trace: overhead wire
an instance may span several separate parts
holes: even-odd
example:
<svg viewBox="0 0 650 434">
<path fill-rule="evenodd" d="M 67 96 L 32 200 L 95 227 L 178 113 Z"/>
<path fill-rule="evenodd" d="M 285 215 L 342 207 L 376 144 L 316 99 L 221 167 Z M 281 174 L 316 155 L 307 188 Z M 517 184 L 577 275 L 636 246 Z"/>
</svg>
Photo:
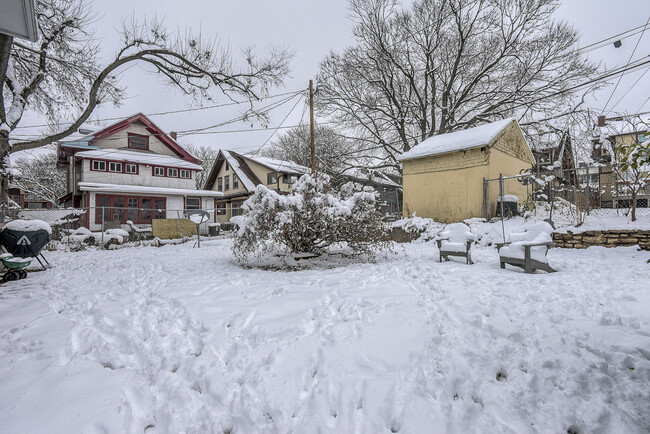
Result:
<svg viewBox="0 0 650 434">
<path fill-rule="evenodd" d="M 628 60 L 628 64 L 631 61 L 636 51 L 648 25 L 650 22 L 650 16 L 645 24 L 640 36 Z M 618 80 L 607 101 L 601 113 L 603 115 L 605 111 L 617 89 L 622 79 L 622 74 Z M 605 113 L 609 115 L 609 112 Z"/>
</svg>

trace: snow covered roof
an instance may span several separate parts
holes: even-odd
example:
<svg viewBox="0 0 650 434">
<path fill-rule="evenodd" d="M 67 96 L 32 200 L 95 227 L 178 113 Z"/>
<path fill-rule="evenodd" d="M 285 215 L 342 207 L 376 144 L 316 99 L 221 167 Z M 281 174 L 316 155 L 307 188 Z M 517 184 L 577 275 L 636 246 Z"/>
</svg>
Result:
<svg viewBox="0 0 650 434">
<path fill-rule="evenodd" d="M 137 163 L 153 165 L 168 166 L 183 168 L 200 171 L 202 171 L 202 167 L 184 160 L 175 157 L 147 152 L 118 149 L 98 149 L 96 150 L 82 151 L 75 154 L 75 157 L 88 159 L 93 158 Z"/>
<path fill-rule="evenodd" d="M 254 190 L 256 185 L 254 181 L 249 178 L 244 172 L 241 167 L 239 162 L 231 152 L 226 150 L 221 150 L 226 160 L 234 172 L 245 188 L 249 191 Z"/>
<path fill-rule="evenodd" d="M 102 192 L 125 193 L 137 193 L 161 195 L 190 196 L 213 197 L 223 197 L 223 192 L 204 190 L 168 188 L 130 185 L 109 184 L 89 182 L 80 182 L 78 185 L 80 190 L 85 191 Z"/>
<path fill-rule="evenodd" d="M 470 149 L 487 145 L 504 129 L 511 123 L 517 120 L 510 118 L 464 130 L 450 133 L 433 136 L 423 141 L 408 151 L 401 155 L 398 159 L 400 161 Z"/>
<path fill-rule="evenodd" d="M 291 161 L 274 159 L 273 158 L 247 155 L 241 155 L 245 158 L 278 172 L 285 172 L 299 174 L 303 174 L 310 173 L 311 170 L 305 166 L 300 165 Z"/>
<path fill-rule="evenodd" d="M 363 181 L 367 181 L 383 185 L 400 188 L 402 186 L 395 182 L 383 173 L 381 171 L 369 169 L 350 168 L 345 170 L 342 174 L 342 176 L 345 176 Z"/>
</svg>

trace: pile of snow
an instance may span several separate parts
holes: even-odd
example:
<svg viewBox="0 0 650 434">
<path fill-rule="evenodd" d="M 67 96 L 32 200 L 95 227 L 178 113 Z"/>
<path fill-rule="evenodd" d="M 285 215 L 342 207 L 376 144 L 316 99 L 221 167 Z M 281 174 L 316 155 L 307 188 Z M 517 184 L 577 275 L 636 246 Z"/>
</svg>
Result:
<svg viewBox="0 0 650 434">
<path fill-rule="evenodd" d="M 519 200 L 519 198 L 517 196 L 513 195 L 505 195 L 497 197 L 497 202 L 513 202 L 517 203 Z"/>
<path fill-rule="evenodd" d="M 519 233 L 510 233 L 507 237 L 507 241 L 512 243 L 500 249 L 500 255 L 506 257 L 523 259 L 525 256 L 525 244 L 530 243 L 530 244 L 551 243 L 552 241 L 551 233 L 553 232 L 553 228 L 546 222 L 539 222 L 530 226 L 525 232 Z M 546 262 L 546 258 L 547 246 L 534 246 L 530 248 L 531 258 L 541 262 Z"/>
<path fill-rule="evenodd" d="M 28 232 L 33 231 L 44 230 L 51 234 L 52 230 L 51 226 L 47 222 L 40 220 L 22 220 L 18 219 L 9 222 L 4 225 L 3 228 L 17 231 Z"/>
</svg>

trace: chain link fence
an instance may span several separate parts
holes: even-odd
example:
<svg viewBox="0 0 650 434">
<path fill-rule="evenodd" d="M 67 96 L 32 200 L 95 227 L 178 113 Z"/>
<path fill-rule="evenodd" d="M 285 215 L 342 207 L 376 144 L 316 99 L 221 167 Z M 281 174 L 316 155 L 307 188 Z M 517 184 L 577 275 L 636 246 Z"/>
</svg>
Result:
<svg viewBox="0 0 650 434">
<path fill-rule="evenodd" d="M 630 215 L 636 201 L 636 216 L 650 216 L 650 177 L 625 178 L 608 168 L 584 166 L 574 170 L 555 170 L 545 175 L 525 174 L 483 180 L 483 216 L 487 219 L 503 216 L 507 217 L 528 211 L 539 212 L 542 206 L 546 211 L 559 204 L 574 214 L 578 224 L 582 221 L 585 215 Z"/>
<path fill-rule="evenodd" d="M 104 246 L 106 241 L 117 238 L 121 242 L 154 238 L 154 234 L 162 238 L 186 238 L 192 236 L 197 232 L 203 236 L 216 235 L 224 231 L 232 230 L 234 226 L 229 220 L 231 216 L 240 215 L 244 211 L 240 208 L 188 209 L 171 210 L 167 209 L 120 207 L 97 207 L 75 208 L 25 209 L 0 206 L 0 216 L 5 220 L 41 220 L 47 222 L 52 228 L 52 238 L 69 244 L 81 241 Z M 207 221 L 197 224 L 190 220 L 190 216 L 198 211 L 205 211 L 209 216 Z"/>
</svg>

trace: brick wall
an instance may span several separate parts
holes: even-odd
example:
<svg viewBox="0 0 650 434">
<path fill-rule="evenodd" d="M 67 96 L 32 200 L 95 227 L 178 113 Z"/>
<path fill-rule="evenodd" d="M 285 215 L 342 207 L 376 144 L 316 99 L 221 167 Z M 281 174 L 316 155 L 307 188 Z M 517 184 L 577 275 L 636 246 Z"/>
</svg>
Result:
<svg viewBox="0 0 650 434">
<path fill-rule="evenodd" d="M 499 137 L 493 147 L 521 160 L 528 161 L 529 157 L 526 151 L 525 139 L 520 131 L 515 125 L 511 123 L 504 130 L 500 138 Z"/>
<path fill-rule="evenodd" d="M 611 230 L 607 231 L 587 231 L 579 233 L 553 233 L 553 239 L 558 245 L 558 247 L 569 248 L 586 248 L 592 246 L 599 246 L 610 247 L 639 245 L 642 250 L 650 250 L 650 231 Z"/>
</svg>

